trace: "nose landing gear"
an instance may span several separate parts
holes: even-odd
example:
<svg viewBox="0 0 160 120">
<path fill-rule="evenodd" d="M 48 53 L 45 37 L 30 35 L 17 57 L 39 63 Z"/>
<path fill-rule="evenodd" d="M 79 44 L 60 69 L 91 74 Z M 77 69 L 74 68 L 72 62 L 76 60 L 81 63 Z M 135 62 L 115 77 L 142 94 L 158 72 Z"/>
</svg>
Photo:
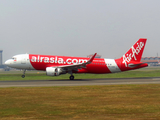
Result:
<svg viewBox="0 0 160 120">
<path fill-rule="evenodd" d="M 25 74 L 26 70 L 23 70 L 23 75 L 20 77 L 24 78 L 25 76 Z"/>
</svg>

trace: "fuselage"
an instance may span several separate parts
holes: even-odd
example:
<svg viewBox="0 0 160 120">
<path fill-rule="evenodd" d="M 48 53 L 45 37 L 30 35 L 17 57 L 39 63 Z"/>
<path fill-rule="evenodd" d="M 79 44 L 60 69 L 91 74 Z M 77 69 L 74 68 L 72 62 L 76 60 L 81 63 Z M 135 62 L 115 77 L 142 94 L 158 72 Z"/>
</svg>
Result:
<svg viewBox="0 0 160 120">
<path fill-rule="evenodd" d="M 95 58 L 95 57 L 97 53 L 94 54 L 91 58 L 81 57 L 61 56 L 46 55 L 26 54 L 17 55 L 12 57 L 12 59 L 7 60 L 5 63 L 7 66 L 24 70 L 22 77 L 24 78 L 25 76 L 25 70 L 41 70 L 46 71 L 46 75 L 52 76 L 56 76 L 67 73 L 71 74 L 70 79 L 71 80 L 75 79 L 74 78 L 73 73 L 94 73 L 98 74 L 113 73 L 119 72 L 136 69 L 149 66 L 147 65 L 149 64 L 140 62 L 147 39 L 143 38 L 141 38 L 120 58 L 118 59 Z"/>
<path fill-rule="evenodd" d="M 4 63 L 10 67 L 21 69 L 32 70 L 41 70 L 45 71 L 47 67 L 56 67 L 72 65 L 81 64 L 86 62 L 91 58 L 84 57 L 80 57 L 62 56 L 42 55 L 30 54 L 29 54 L 22 54 L 14 56 L 12 58 L 8 60 Z M 115 59 L 96 58 L 91 62 L 93 63 L 88 64 L 83 68 L 73 71 L 73 73 L 94 73 L 101 74 L 108 73 L 112 73 L 124 71 L 140 68 L 148 66 L 148 64 L 143 64 L 133 68 L 128 66 L 123 62 L 123 58 Z"/>
</svg>

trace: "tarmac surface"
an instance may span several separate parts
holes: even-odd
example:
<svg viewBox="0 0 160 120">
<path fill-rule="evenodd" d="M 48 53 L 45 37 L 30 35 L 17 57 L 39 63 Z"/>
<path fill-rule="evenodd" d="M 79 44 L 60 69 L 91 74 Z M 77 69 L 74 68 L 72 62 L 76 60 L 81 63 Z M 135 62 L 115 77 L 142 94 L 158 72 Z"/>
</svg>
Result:
<svg viewBox="0 0 160 120">
<path fill-rule="evenodd" d="M 0 86 L 1 88 L 6 87 L 37 87 L 54 86 L 80 86 L 97 85 L 112 85 L 129 84 L 160 84 L 160 77 L 153 77 L 151 78 L 115 78 L 99 79 L 81 79 L 69 80 L 63 79 L 65 80 L 32 80 L 16 81 L 0 81 Z"/>
</svg>

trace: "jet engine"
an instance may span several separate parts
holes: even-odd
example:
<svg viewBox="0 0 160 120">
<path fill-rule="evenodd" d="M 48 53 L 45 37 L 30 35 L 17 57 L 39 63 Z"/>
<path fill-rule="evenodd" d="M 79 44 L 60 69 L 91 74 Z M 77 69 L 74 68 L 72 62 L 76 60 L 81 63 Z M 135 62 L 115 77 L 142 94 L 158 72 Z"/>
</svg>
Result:
<svg viewBox="0 0 160 120">
<path fill-rule="evenodd" d="M 47 67 L 46 70 L 46 75 L 51 76 L 58 76 L 62 73 L 62 69 L 60 68 L 51 67 Z"/>
</svg>

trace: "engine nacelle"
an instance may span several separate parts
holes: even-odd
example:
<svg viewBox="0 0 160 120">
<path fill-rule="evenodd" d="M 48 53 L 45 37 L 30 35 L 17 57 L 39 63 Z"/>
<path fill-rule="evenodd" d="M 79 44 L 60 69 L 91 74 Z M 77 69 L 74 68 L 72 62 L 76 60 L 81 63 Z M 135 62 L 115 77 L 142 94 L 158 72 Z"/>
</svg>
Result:
<svg viewBox="0 0 160 120">
<path fill-rule="evenodd" d="M 60 75 L 62 71 L 61 68 L 49 67 L 47 67 L 46 70 L 46 75 L 51 76 L 59 76 Z"/>
</svg>

